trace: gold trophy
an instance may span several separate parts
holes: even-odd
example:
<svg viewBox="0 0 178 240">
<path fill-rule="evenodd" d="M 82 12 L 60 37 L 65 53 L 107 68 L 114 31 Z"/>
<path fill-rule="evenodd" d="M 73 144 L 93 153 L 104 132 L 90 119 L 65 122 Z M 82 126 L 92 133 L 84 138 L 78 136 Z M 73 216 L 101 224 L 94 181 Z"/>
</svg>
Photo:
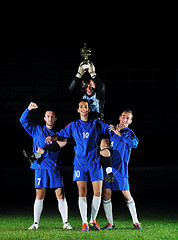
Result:
<svg viewBox="0 0 178 240">
<path fill-rule="evenodd" d="M 88 58 L 91 54 L 91 48 L 88 48 L 86 44 L 87 43 L 84 43 L 84 47 L 80 49 L 81 56 L 84 57 L 84 61 L 82 63 L 82 67 L 85 71 L 86 70 L 90 68 L 90 62 Z"/>
</svg>

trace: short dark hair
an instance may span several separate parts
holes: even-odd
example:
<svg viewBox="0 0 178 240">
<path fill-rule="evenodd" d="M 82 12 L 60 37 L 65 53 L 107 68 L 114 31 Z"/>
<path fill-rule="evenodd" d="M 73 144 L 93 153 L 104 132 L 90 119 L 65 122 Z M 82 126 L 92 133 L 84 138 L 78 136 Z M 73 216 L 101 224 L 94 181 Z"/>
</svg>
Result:
<svg viewBox="0 0 178 240">
<path fill-rule="evenodd" d="M 53 109 L 49 109 L 45 110 L 45 114 L 44 112 L 45 115 L 47 111 L 50 111 L 54 113 L 56 118 L 57 116 L 56 111 Z"/>
<path fill-rule="evenodd" d="M 88 103 L 89 108 L 91 108 L 90 105 L 89 101 L 86 99 L 80 99 L 78 103 L 78 107 L 81 102 L 84 102 Z"/>
<path fill-rule="evenodd" d="M 131 113 L 132 114 L 132 118 L 133 120 L 133 111 L 130 109 L 125 109 L 125 110 L 121 112 L 123 113 L 124 112 Z"/>
</svg>

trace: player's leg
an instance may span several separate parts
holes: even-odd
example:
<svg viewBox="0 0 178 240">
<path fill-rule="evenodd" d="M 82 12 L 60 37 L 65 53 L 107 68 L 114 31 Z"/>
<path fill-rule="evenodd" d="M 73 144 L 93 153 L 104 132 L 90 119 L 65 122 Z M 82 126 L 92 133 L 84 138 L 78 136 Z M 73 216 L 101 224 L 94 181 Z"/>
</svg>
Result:
<svg viewBox="0 0 178 240">
<path fill-rule="evenodd" d="M 89 230 L 87 216 L 87 181 L 77 181 L 78 193 L 79 197 L 78 201 L 79 209 L 82 220 L 82 231 L 87 231 Z"/>
<path fill-rule="evenodd" d="M 99 161 L 98 163 L 92 164 L 91 163 L 88 167 L 88 171 L 90 175 L 91 183 L 92 181 L 93 193 L 93 198 L 91 206 L 91 216 L 90 221 L 89 228 L 95 230 L 100 230 L 99 224 L 96 222 L 96 218 L 98 213 L 101 202 L 102 186 L 104 178 L 103 173 L 103 169 Z"/>
<path fill-rule="evenodd" d="M 102 139 L 100 144 L 100 148 L 101 162 L 105 169 L 107 174 L 106 177 L 106 181 L 111 182 L 115 181 L 114 180 L 114 176 L 112 172 L 112 160 L 110 150 L 110 143 L 109 139 L 105 138 L 106 139 Z"/>
<path fill-rule="evenodd" d="M 102 186 L 103 181 L 101 180 L 97 181 L 92 182 L 93 190 L 93 198 L 91 208 L 91 215 L 89 227 L 92 229 L 96 230 L 100 230 L 100 228 L 97 222 L 96 223 L 96 219 L 100 206 L 101 202 Z"/>
<path fill-rule="evenodd" d="M 127 206 L 131 215 L 133 222 L 135 230 L 136 229 L 142 230 L 141 224 L 139 222 L 137 215 L 136 207 L 135 204 L 134 199 L 133 199 L 129 190 L 123 190 L 125 191 L 121 191 L 125 199 L 126 203 Z"/>
<path fill-rule="evenodd" d="M 34 204 L 34 223 L 29 229 L 29 230 L 36 229 L 38 228 L 41 215 L 43 208 L 43 202 L 45 197 L 46 191 L 47 186 L 48 178 L 46 170 L 43 170 L 39 169 L 35 171 L 35 182 L 36 194 L 36 198 Z"/>
<path fill-rule="evenodd" d="M 62 218 L 63 224 L 63 228 L 66 229 L 72 229 L 71 225 L 68 222 L 68 205 L 65 196 L 64 191 L 64 187 L 63 178 L 60 170 L 47 170 L 50 182 L 50 188 L 51 188 L 55 189 L 55 193 L 58 203 L 58 209 Z"/>
<path fill-rule="evenodd" d="M 28 229 L 30 230 L 37 229 L 39 225 L 41 215 L 43 208 L 43 203 L 45 196 L 46 192 L 46 188 L 38 188 L 40 189 L 36 189 L 36 198 L 34 204 L 34 222 L 30 228 Z"/>
<path fill-rule="evenodd" d="M 63 228 L 66 229 L 72 229 L 72 227 L 68 222 L 68 206 L 65 196 L 64 192 L 64 188 L 57 188 L 55 191 L 56 197 L 58 201 L 58 208 L 62 218 L 63 224 Z"/>
<path fill-rule="evenodd" d="M 103 206 L 107 221 L 108 221 L 108 223 L 104 228 L 103 226 L 102 230 L 109 230 L 114 229 L 113 215 L 112 210 L 112 205 L 111 196 L 112 192 L 110 188 L 104 188 L 103 191 Z"/>
<path fill-rule="evenodd" d="M 87 190 L 88 174 L 86 166 L 82 165 L 75 165 L 74 168 L 73 181 L 76 181 L 78 189 L 78 202 L 79 210 L 81 215 L 82 221 L 82 231 L 87 231 L 89 230 L 87 216 Z"/>
</svg>

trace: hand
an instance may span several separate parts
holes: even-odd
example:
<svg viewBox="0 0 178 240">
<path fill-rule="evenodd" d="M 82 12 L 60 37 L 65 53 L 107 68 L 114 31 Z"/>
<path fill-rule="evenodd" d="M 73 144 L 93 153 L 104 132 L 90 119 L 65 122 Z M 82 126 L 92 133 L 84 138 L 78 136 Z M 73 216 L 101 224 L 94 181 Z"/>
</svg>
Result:
<svg viewBox="0 0 178 240">
<path fill-rule="evenodd" d="M 31 102 L 28 107 L 27 109 L 30 111 L 34 109 L 37 109 L 38 107 L 38 105 L 36 103 L 32 102 Z"/>
<path fill-rule="evenodd" d="M 47 144 L 52 143 L 52 136 L 48 136 L 45 140 L 45 143 L 49 143 Z"/>
<path fill-rule="evenodd" d="M 95 78 L 96 74 L 95 72 L 95 68 L 92 62 L 90 62 L 90 68 L 88 70 L 89 73 L 92 78 Z"/>
<path fill-rule="evenodd" d="M 115 126 L 110 124 L 109 126 L 109 130 L 114 131 L 114 133 L 116 129 Z"/>
<path fill-rule="evenodd" d="M 81 78 L 86 71 L 87 70 L 83 69 L 82 65 L 85 63 L 84 62 L 80 63 L 80 64 L 78 68 L 78 71 L 76 75 L 76 77 Z"/>
<path fill-rule="evenodd" d="M 117 128 L 113 125 L 109 125 L 109 130 L 112 131 L 117 135 L 121 136 L 120 129 L 119 128 L 115 129 Z"/>
<path fill-rule="evenodd" d="M 38 147 L 37 153 L 42 154 L 44 153 L 44 149 L 40 147 Z"/>
</svg>

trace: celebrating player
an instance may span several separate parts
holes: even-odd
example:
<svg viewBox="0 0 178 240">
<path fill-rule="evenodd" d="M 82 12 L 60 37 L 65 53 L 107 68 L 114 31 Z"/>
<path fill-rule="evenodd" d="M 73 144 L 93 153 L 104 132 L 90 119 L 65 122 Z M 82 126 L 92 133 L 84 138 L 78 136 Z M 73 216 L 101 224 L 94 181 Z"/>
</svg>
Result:
<svg viewBox="0 0 178 240">
<path fill-rule="evenodd" d="M 45 197 L 48 180 L 49 178 L 50 184 L 50 188 L 54 188 L 55 192 L 58 202 L 58 208 L 62 218 L 63 222 L 63 229 L 72 229 L 71 225 L 68 222 L 68 207 L 66 199 L 64 195 L 64 188 L 63 179 L 61 173 L 61 164 L 59 160 L 59 150 L 56 152 L 50 152 L 46 149 L 43 155 L 43 159 L 40 158 L 36 159 L 34 154 L 31 155 L 26 152 L 23 153 L 30 156 L 26 156 L 34 163 L 31 163 L 31 169 L 35 169 L 35 178 L 36 198 L 34 204 L 34 222 L 29 229 L 30 230 L 34 229 L 38 229 L 39 225 L 40 218 L 43 208 L 43 202 Z M 45 124 L 44 126 L 36 125 L 30 121 L 30 114 L 33 109 L 37 109 L 38 105 L 32 101 L 28 107 L 23 113 L 20 119 L 21 124 L 33 139 L 33 152 L 35 153 L 40 145 L 45 148 L 46 144 L 45 142 L 45 138 L 56 133 L 52 130 L 57 119 L 55 112 L 50 110 L 46 111 L 44 118 Z M 65 144 L 63 142 L 63 147 Z"/>
<path fill-rule="evenodd" d="M 104 181 L 103 186 L 104 190 L 103 195 L 103 205 L 105 213 L 108 223 L 102 230 L 110 230 L 114 228 L 111 197 L 112 191 L 117 191 L 117 190 L 121 191 L 124 197 L 132 218 L 134 226 L 134 229 L 142 229 L 141 225 L 137 217 L 137 213 L 134 200 L 131 194 L 129 189 L 128 172 L 128 167 L 131 151 L 132 148 L 136 148 L 138 144 L 138 140 L 136 136 L 132 130 L 127 127 L 132 123 L 133 115 L 131 110 L 124 110 L 119 118 L 119 122 L 116 126 L 110 125 L 111 134 L 110 139 L 112 147 L 112 163 L 113 171 L 115 178 L 114 182 L 111 183 Z"/>
<path fill-rule="evenodd" d="M 88 101 L 86 99 L 82 99 L 79 103 L 79 106 L 77 110 L 80 115 L 80 119 L 72 122 L 65 127 L 65 129 L 57 133 L 58 136 L 66 138 L 73 137 L 76 143 L 74 147 L 75 152 L 74 163 L 74 170 L 73 181 L 77 182 L 79 197 L 78 201 L 79 207 L 80 212 L 83 224 L 82 227 L 82 231 L 88 231 L 90 227 L 90 229 L 96 230 L 100 230 L 99 224 L 95 221 L 98 213 L 101 201 L 102 186 L 103 180 L 103 170 L 100 159 L 100 151 L 99 147 L 100 137 L 104 134 L 108 133 L 109 129 L 107 124 L 101 122 L 97 119 L 93 119 L 89 120 L 89 116 L 90 109 Z M 90 177 L 92 183 L 94 196 L 93 197 L 91 211 L 91 218 L 88 226 L 87 213 L 87 183 Z M 105 153 L 105 158 L 102 158 L 103 164 L 106 168 L 107 175 L 106 177 L 107 181 L 113 181 L 113 175 L 111 171 L 111 160 L 108 154 L 109 149 L 105 149 L 102 154 Z M 53 140 L 57 140 L 56 135 L 47 138 L 46 141 L 50 142 Z M 44 150 L 39 148 L 37 153 L 43 154 Z"/>
<path fill-rule="evenodd" d="M 100 79 L 96 73 L 95 68 L 92 62 L 89 62 L 89 68 L 85 68 L 85 63 L 83 62 L 78 66 L 78 71 L 75 78 L 72 81 L 69 87 L 70 92 L 75 96 L 78 97 L 88 100 L 91 110 L 90 114 L 90 118 L 94 118 L 93 119 L 97 118 L 100 120 L 104 121 L 104 115 L 105 93 L 105 85 Z M 101 157 L 104 162 L 105 160 L 105 156 L 110 157 L 110 151 L 109 140 L 107 136 L 103 136 L 101 142 L 100 141 Z"/>
<path fill-rule="evenodd" d="M 78 71 L 75 78 L 74 78 L 69 86 L 69 89 L 71 93 L 79 99 L 83 98 L 88 100 L 90 104 L 91 110 L 92 111 L 90 115 L 92 115 L 94 119 L 95 118 L 99 118 L 100 120 L 104 120 L 104 114 L 105 94 L 105 84 L 101 82 L 100 78 L 96 75 L 95 68 L 92 62 L 90 62 L 90 66 L 88 69 L 84 68 L 84 64 L 83 62 L 78 66 Z M 88 75 L 86 74 L 89 73 Z"/>
</svg>

